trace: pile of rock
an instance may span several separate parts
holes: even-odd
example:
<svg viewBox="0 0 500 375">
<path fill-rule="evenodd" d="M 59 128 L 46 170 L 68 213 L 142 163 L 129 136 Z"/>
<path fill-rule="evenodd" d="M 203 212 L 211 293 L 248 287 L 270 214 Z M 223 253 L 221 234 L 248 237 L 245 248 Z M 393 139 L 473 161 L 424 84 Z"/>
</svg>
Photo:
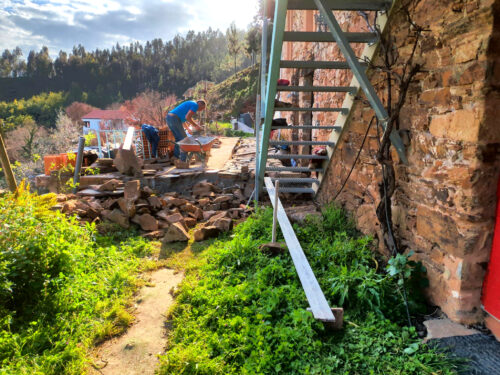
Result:
<svg viewBox="0 0 500 375">
<path fill-rule="evenodd" d="M 84 190 L 77 195 L 58 195 L 59 204 L 55 207 L 67 214 L 77 214 L 82 221 L 93 222 L 107 220 L 116 223 L 126 230 L 135 224 L 142 230 L 145 237 L 157 239 L 162 238 L 164 242 L 188 241 L 190 237 L 188 233 L 191 228 L 195 228 L 193 235 L 196 241 L 202 241 L 231 230 L 234 222 L 246 218 L 251 212 L 245 205 L 245 198 L 240 188 L 222 189 L 208 182 L 202 182 L 194 186 L 190 196 L 182 196 L 177 193 L 168 193 L 160 196 L 156 195 L 153 190 L 147 187 L 141 188 L 139 181 L 135 180 L 124 183 L 119 180 L 111 180 L 102 185 Z"/>
</svg>

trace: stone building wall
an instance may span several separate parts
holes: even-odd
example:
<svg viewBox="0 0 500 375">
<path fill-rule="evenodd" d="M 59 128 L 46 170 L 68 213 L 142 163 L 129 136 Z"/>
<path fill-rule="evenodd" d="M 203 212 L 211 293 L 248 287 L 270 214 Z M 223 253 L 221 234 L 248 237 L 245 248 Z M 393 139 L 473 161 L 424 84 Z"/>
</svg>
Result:
<svg viewBox="0 0 500 375">
<path fill-rule="evenodd" d="M 497 185 L 500 165 L 500 0 L 422 0 L 412 13 L 415 21 L 428 29 L 418 46 L 418 61 L 424 65 L 411 87 L 401 115 L 400 130 L 407 143 L 408 166 L 395 163 L 397 178 L 392 210 L 396 233 L 402 248 L 414 250 L 427 268 L 430 285 L 429 298 L 454 320 L 466 323 L 482 320 L 480 297 L 483 280 L 489 256 L 494 223 Z M 380 200 L 379 187 L 381 171 L 374 157 L 378 148 L 374 126 L 368 138 L 358 163 L 346 187 L 337 200 L 354 216 L 360 230 L 368 234 L 381 234 L 375 211 Z M 319 201 L 324 204 L 334 198 L 351 167 L 373 112 L 358 98 L 351 121 L 341 139 L 318 196 Z M 285 46 L 283 54 L 286 59 L 344 60 L 335 45 L 304 43 Z M 393 12 L 387 30 L 395 38 L 401 61 L 405 61 L 411 50 L 414 41 L 409 35 L 409 25 L 402 12 Z M 352 76 L 349 71 L 315 71 L 314 85 L 347 86 Z M 312 12 L 289 12 L 288 29 L 313 31 L 317 27 Z M 366 22 L 354 12 L 335 12 L 344 31 L 367 31 Z M 315 95 L 314 102 L 319 107 L 340 107 L 345 96 L 325 93 Z M 383 77 L 378 72 L 371 72 L 371 79 L 385 102 L 386 96 Z M 313 116 L 313 124 L 330 125 L 335 122 L 336 114 L 318 114 Z M 284 70 L 281 77 L 300 83 L 307 72 Z M 328 139 L 329 131 L 315 131 L 312 138 L 321 140 Z M 299 95 L 287 98 L 300 104 L 303 98 Z M 353 45 L 359 53 L 363 46 Z M 292 137 L 290 130 L 284 137 Z"/>
</svg>

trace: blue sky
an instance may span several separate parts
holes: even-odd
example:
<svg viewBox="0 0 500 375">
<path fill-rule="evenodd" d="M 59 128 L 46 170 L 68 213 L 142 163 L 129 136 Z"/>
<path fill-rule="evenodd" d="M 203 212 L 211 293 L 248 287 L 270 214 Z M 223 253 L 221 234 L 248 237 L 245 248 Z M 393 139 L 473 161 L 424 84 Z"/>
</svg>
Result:
<svg viewBox="0 0 500 375">
<path fill-rule="evenodd" d="M 25 54 L 31 49 L 39 50 L 44 44 L 49 47 L 51 55 L 57 55 L 60 49 L 70 51 L 74 45 L 81 44 L 88 50 L 99 48 L 108 48 L 117 43 L 126 44 L 135 41 L 144 41 L 156 38 L 169 39 L 178 33 L 184 33 L 192 29 L 198 31 L 205 30 L 209 27 L 225 30 L 233 20 L 241 28 L 245 28 L 252 20 L 256 12 L 257 0 L 118 0 L 0 0 L 0 50 L 12 49 L 19 45 Z"/>
</svg>

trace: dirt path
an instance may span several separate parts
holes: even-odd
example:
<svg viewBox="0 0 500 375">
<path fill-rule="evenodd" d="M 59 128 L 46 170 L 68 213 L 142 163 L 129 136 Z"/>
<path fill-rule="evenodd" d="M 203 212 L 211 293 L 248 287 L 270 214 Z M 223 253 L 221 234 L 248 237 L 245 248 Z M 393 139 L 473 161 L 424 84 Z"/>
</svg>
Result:
<svg viewBox="0 0 500 375">
<path fill-rule="evenodd" d="M 240 139 L 235 137 L 219 137 L 221 144 L 220 148 L 212 149 L 207 164 L 208 169 L 223 169 L 223 168 L 227 161 L 231 159 L 232 154 L 236 146 Z"/>
<path fill-rule="evenodd" d="M 115 339 L 108 341 L 98 348 L 95 362 L 99 367 L 104 366 L 98 371 L 93 369 L 92 374 L 116 375 L 153 375 L 158 362 L 157 355 L 163 353 L 166 342 L 164 325 L 166 312 L 173 302 L 173 296 L 168 292 L 182 281 L 184 275 L 170 269 L 161 269 L 151 274 L 151 286 L 147 286 L 142 289 L 136 299 L 137 308 L 133 315 L 137 318 L 134 323 L 125 334 Z"/>
</svg>

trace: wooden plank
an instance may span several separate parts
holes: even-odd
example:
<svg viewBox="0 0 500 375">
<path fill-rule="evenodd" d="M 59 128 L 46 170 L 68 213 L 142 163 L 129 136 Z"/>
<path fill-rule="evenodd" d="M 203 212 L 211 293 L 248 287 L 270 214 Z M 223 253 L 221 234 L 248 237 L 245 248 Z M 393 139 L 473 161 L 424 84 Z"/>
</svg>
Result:
<svg viewBox="0 0 500 375">
<path fill-rule="evenodd" d="M 122 149 L 126 150 L 130 150 L 132 146 L 133 138 L 135 130 L 134 127 L 129 127 L 124 141 Z"/>
<path fill-rule="evenodd" d="M 277 217 L 288 248 L 303 288 L 311 308 L 314 318 L 326 322 L 335 322 L 335 318 L 332 312 L 317 280 L 312 270 L 302 249 L 280 200 L 277 199 L 278 204 L 277 211 Z M 271 202 L 275 205 L 276 193 L 271 178 L 267 177 L 265 179 L 266 190 L 270 197 Z"/>
<path fill-rule="evenodd" d="M 9 190 L 14 193 L 17 189 L 17 183 L 14 175 L 12 169 L 11 165 L 1 133 L 0 134 L 0 160 L 3 171 L 9 187 Z"/>
</svg>

